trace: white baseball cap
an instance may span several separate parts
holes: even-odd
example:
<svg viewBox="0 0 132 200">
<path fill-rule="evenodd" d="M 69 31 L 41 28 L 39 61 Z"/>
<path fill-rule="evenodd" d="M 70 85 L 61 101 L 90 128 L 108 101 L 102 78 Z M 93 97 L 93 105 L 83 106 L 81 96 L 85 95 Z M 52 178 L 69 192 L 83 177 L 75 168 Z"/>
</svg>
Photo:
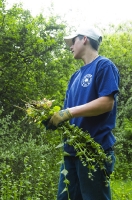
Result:
<svg viewBox="0 0 132 200">
<path fill-rule="evenodd" d="M 80 28 L 75 32 L 69 36 L 65 37 L 64 38 L 65 41 L 68 46 L 71 47 L 73 43 L 72 44 L 72 39 L 79 35 L 83 35 L 88 37 L 96 41 L 100 44 L 100 43 L 102 40 L 102 36 L 100 32 L 98 32 L 100 31 L 94 28 L 88 28 L 82 27 Z"/>
</svg>

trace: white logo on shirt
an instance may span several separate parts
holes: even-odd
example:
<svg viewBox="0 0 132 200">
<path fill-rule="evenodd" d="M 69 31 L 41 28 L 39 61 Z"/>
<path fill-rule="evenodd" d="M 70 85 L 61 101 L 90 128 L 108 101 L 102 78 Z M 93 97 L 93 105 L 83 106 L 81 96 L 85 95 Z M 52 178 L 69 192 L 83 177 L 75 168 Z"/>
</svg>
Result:
<svg viewBox="0 0 132 200">
<path fill-rule="evenodd" d="M 81 85 L 84 87 L 86 87 L 91 83 L 92 79 L 92 75 L 90 74 L 88 74 L 84 76 L 81 82 Z"/>
</svg>

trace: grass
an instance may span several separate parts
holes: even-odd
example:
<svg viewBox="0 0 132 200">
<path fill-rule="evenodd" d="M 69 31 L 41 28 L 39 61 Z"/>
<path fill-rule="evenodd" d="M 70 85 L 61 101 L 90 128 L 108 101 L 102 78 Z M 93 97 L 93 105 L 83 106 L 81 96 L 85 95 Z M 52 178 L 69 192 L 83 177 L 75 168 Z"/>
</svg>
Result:
<svg viewBox="0 0 132 200">
<path fill-rule="evenodd" d="M 132 181 L 130 180 L 125 181 L 121 180 L 112 180 L 111 183 L 112 196 L 112 200 L 132 200 Z"/>
</svg>

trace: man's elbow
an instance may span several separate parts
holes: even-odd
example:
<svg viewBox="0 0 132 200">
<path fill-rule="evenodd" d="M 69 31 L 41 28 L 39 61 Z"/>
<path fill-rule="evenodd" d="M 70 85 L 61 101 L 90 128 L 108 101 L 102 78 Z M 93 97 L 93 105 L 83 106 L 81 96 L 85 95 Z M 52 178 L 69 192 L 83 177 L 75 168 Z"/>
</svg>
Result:
<svg viewBox="0 0 132 200">
<path fill-rule="evenodd" d="M 113 110 L 114 105 L 114 101 L 112 101 L 108 103 L 107 108 L 107 112 L 109 112 Z"/>
<path fill-rule="evenodd" d="M 107 112 L 109 112 L 113 110 L 114 104 L 114 99 L 113 95 L 108 95 L 110 96 L 106 97 L 107 99 L 106 106 Z"/>
</svg>

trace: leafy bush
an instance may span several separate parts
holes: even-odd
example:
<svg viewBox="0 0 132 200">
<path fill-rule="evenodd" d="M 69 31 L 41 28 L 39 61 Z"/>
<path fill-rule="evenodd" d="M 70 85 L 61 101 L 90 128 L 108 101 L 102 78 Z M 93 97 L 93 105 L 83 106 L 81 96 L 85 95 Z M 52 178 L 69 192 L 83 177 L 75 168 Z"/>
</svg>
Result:
<svg viewBox="0 0 132 200">
<path fill-rule="evenodd" d="M 0 135 L 1 139 L 0 158 L 0 176 L 1 184 L 0 182 L 1 192 L 0 196 L 4 200 L 9 199 L 18 200 L 16 199 L 25 200 L 29 199 L 33 200 L 40 199 L 47 200 L 56 199 L 57 187 L 59 174 L 59 165 L 56 164 L 60 161 L 61 151 L 55 149 L 56 145 L 57 147 L 56 141 L 54 138 L 54 133 L 49 131 L 45 135 L 45 130 L 39 130 L 32 124 L 28 125 L 24 118 L 24 121 L 11 122 L 12 113 L 4 118 L 0 119 Z"/>
<path fill-rule="evenodd" d="M 132 142 L 131 144 L 132 136 L 132 118 L 130 119 L 125 118 L 123 122 L 121 127 L 119 128 L 118 126 L 118 132 L 114 133 L 116 134 L 117 142 L 115 148 L 115 152 L 117 156 L 117 159 L 115 167 L 116 174 L 116 178 L 121 177 L 125 178 L 123 179 L 128 179 L 130 176 L 132 179 Z"/>
</svg>

